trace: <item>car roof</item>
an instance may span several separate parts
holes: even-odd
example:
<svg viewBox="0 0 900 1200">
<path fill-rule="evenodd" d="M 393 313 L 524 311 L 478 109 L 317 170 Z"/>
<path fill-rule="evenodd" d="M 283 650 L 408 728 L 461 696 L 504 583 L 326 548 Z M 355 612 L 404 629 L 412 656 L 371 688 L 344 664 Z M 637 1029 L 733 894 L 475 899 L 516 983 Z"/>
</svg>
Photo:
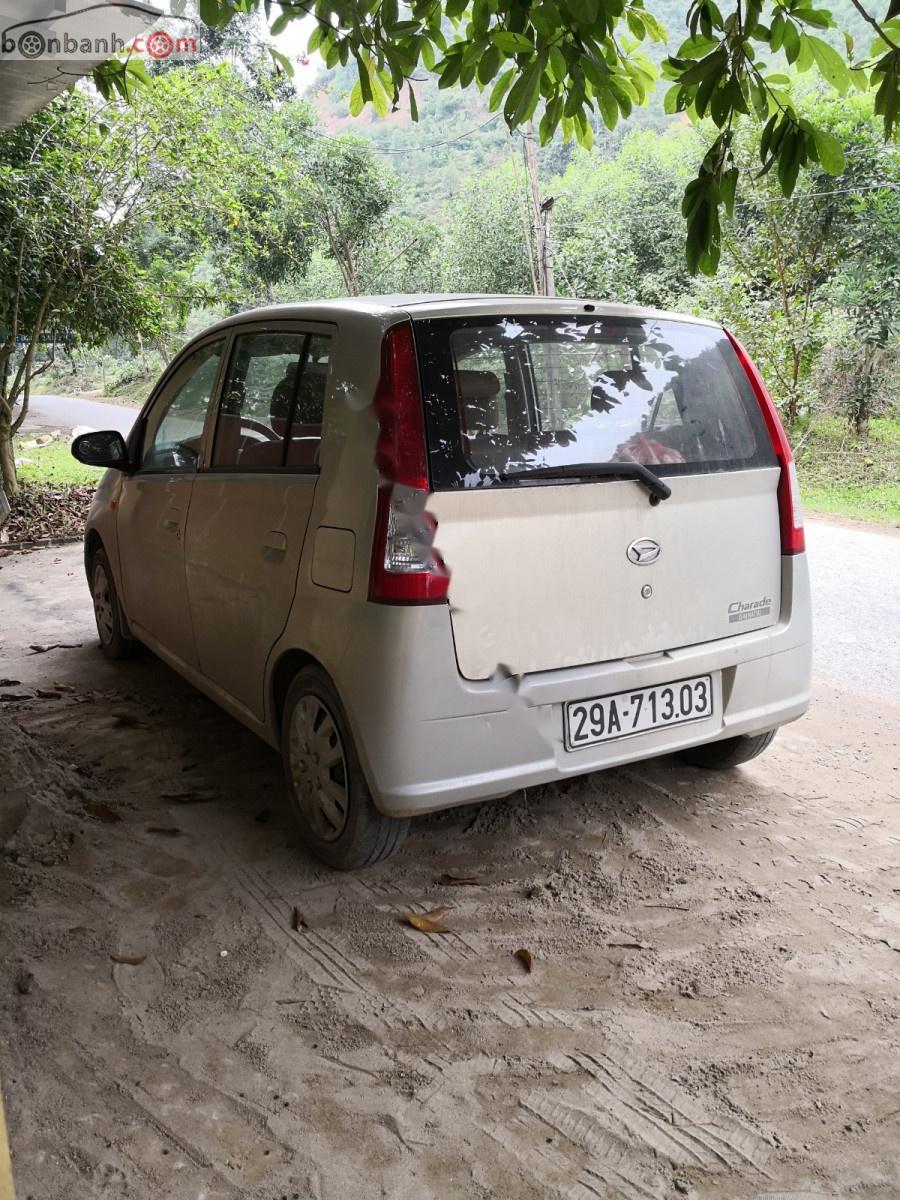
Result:
<svg viewBox="0 0 900 1200">
<path fill-rule="evenodd" d="M 718 323 L 697 316 L 629 305 L 613 304 L 589 298 L 548 297 L 514 294 L 455 294 L 422 293 L 371 295 L 328 300 L 287 303 L 246 310 L 229 317 L 206 330 L 203 334 L 250 320 L 268 321 L 297 319 L 302 320 L 337 321 L 342 314 L 373 317 L 383 323 L 393 317 L 400 321 L 405 314 L 414 319 L 444 316 L 542 315 L 577 316 L 589 313 L 600 317 L 615 316 L 639 319 L 674 319 L 711 326 Z"/>
</svg>

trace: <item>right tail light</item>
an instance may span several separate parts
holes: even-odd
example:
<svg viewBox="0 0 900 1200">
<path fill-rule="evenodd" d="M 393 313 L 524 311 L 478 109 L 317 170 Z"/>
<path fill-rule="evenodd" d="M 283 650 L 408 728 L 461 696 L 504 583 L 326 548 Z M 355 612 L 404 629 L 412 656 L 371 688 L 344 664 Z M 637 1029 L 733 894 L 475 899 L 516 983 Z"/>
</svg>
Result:
<svg viewBox="0 0 900 1200">
<path fill-rule="evenodd" d="M 754 392 L 765 422 L 781 471 L 777 492 L 779 511 L 782 555 L 794 555 L 805 552 L 805 537 L 796 466 L 788 439 L 774 403 L 758 369 L 743 346 L 729 331 L 725 330 Z"/>
</svg>

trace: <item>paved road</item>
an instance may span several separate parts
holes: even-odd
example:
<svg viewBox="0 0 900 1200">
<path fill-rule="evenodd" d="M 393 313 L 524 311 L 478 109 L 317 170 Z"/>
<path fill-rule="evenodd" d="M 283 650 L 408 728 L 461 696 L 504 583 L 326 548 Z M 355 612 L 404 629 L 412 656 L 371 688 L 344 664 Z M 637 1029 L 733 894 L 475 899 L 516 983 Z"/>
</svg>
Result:
<svg viewBox="0 0 900 1200">
<path fill-rule="evenodd" d="M 115 429 L 127 436 L 139 412 L 137 407 L 111 404 L 83 398 L 48 394 L 32 396 L 25 424 L 27 429 L 46 428 L 71 430 L 78 426 L 89 426 L 95 429 Z"/>
<path fill-rule="evenodd" d="M 815 674 L 855 693 L 882 696 L 896 704 L 900 687 L 900 606 L 897 589 L 900 572 L 900 533 L 862 529 L 814 519 L 807 521 L 807 541 L 812 587 L 814 618 Z"/>
</svg>

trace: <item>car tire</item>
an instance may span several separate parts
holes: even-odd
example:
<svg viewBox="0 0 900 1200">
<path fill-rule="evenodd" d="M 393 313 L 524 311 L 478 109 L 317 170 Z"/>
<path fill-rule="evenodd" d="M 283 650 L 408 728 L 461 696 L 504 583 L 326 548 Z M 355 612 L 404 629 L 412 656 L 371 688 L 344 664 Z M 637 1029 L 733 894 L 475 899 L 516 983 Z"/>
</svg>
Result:
<svg viewBox="0 0 900 1200">
<path fill-rule="evenodd" d="M 331 680 L 321 668 L 311 665 L 300 669 L 287 692 L 282 719 L 282 755 L 291 809 L 309 850 L 329 865 L 340 870 L 353 870 L 380 862 L 392 855 L 405 839 L 410 821 L 386 816 L 375 807 L 359 761 L 346 714 Z"/>
<path fill-rule="evenodd" d="M 739 736 L 686 749 L 678 754 L 680 760 L 697 767 L 713 770 L 725 770 L 734 768 L 755 758 L 764 752 L 774 740 L 777 730 L 772 730 L 761 734 Z"/>
<path fill-rule="evenodd" d="M 111 660 L 120 660 L 130 658 L 137 652 L 139 644 L 125 633 L 127 626 L 115 586 L 112 570 L 105 550 L 98 549 L 91 558 L 90 575 L 90 585 L 96 625 L 101 648 Z"/>
</svg>

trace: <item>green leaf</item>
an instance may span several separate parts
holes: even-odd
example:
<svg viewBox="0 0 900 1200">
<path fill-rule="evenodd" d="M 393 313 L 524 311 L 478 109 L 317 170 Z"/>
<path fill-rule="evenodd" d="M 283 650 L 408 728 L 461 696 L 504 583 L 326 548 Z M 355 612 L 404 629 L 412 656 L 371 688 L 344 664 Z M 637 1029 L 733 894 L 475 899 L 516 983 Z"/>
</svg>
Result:
<svg viewBox="0 0 900 1200">
<path fill-rule="evenodd" d="M 799 36 L 799 52 L 796 59 L 796 68 L 801 73 L 807 71 L 813 64 L 815 60 L 813 50 L 811 44 L 811 36 L 801 32 Z"/>
<path fill-rule="evenodd" d="M 596 97 L 604 123 L 608 129 L 613 130 L 618 122 L 619 116 L 619 108 L 615 97 L 610 90 L 604 88 L 596 91 Z"/>
<path fill-rule="evenodd" d="M 563 103 L 561 97 L 556 97 L 547 104 L 539 128 L 540 145 L 545 145 L 550 142 L 562 117 Z"/>
<path fill-rule="evenodd" d="M 517 74 L 517 68 L 513 66 L 503 73 L 497 80 L 492 89 L 489 100 L 488 110 L 494 112 L 500 105 L 506 92 Z"/>
<path fill-rule="evenodd" d="M 496 46 L 490 46 L 484 51 L 476 65 L 476 75 L 479 82 L 482 86 L 486 86 L 496 75 L 501 63 L 501 55 Z"/>
<path fill-rule="evenodd" d="M 524 52 L 532 52 L 534 47 L 531 41 L 522 34 L 505 31 L 497 31 L 490 36 L 494 45 L 506 55 Z"/>
<path fill-rule="evenodd" d="M 657 18 L 647 11 L 642 11 L 641 16 L 647 32 L 652 41 L 665 44 L 668 40 L 668 34 L 666 28 Z"/>
<path fill-rule="evenodd" d="M 816 128 L 812 130 L 819 161 L 825 171 L 833 175 L 840 175 L 845 167 L 845 155 L 840 141 L 831 133 L 822 129 Z"/>
<path fill-rule="evenodd" d="M 557 45 L 552 45 L 549 51 L 549 64 L 555 79 L 561 83 L 566 77 L 568 73 L 568 68 L 565 57 Z"/>
<path fill-rule="evenodd" d="M 365 106 L 365 101 L 363 97 L 361 83 L 357 80 L 350 92 L 349 103 L 349 111 L 351 116 L 356 117 L 361 114 Z"/>
<path fill-rule="evenodd" d="M 682 110 L 683 103 L 681 85 L 675 82 L 667 91 L 664 98 L 664 112 L 668 115 L 673 115 Z"/>
<path fill-rule="evenodd" d="M 795 63 L 799 55 L 801 45 L 799 32 L 795 24 L 790 21 L 786 21 L 784 32 L 783 45 L 784 52 L 788 63 L 791 64 Z"/>
<path fill-rule="evenodd" d="M 370 71 L 370 75 L 372 87 L 372 100 L 373 106 L 378 116 L 383 118 L 387 116 L 390 106 L 390 99 L 379 74 L 372 65 Z"/>
<path fill-rule="evenodd" d="M 806 35 L 806 40 L 810 48 L 814 60 L 822 75 L 830 85 L 842 95 L 846 94 L 850 84 L 850 76 L 846 62 L 836 50 L 825 41 L 813 35 Z"/>
<path fill-rule="evenodd" d="M 521 78 L 522 92 L 512 114 L 510 125 L 514 127 L 525 122 L 530 119 L 534 112 L 540 97 L 540 85 L 545 63 L 543 57 L 538 57 Z"/>
<path fill-rule="evenodd" d="M 414 90 L 410 82 L 408 85 L 408 90 L 410 110 L 410 117 L 413 122 L 418 122 L 419 118 L 417 103 Z"/>
<path fill-rule="evenodd" d="M 646 33 L 645 27 L 641 18 L 632 8 L 625 11 L 628 28 L 636 40 L 640 41 L 644 40 Z"/>
</svg>

